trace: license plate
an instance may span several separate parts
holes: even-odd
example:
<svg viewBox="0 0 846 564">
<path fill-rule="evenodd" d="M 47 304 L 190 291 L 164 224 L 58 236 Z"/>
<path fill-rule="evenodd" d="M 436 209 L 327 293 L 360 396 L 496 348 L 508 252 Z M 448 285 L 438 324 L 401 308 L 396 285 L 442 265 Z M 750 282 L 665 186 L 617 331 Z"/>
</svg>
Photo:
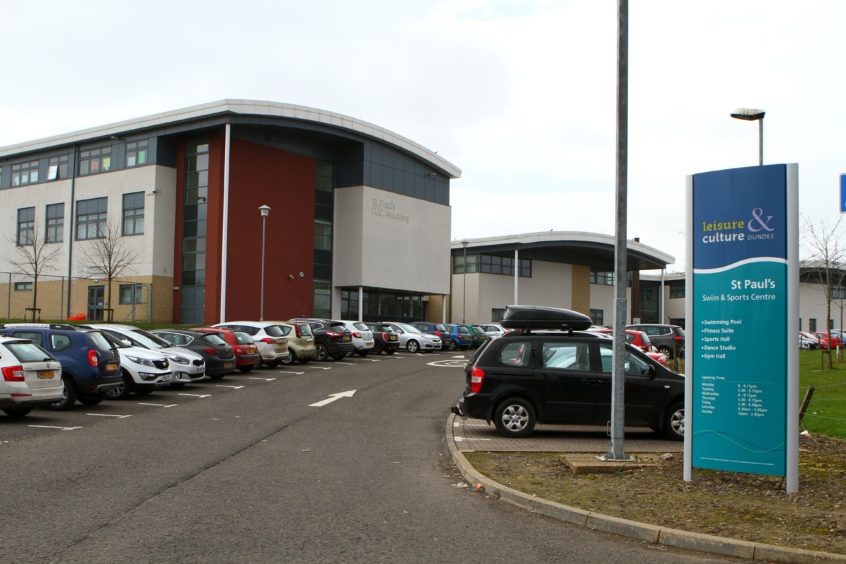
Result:
<svg viewBox="0 0 846 564">
<path fill-rule="evenodd" d="M 223 367 L 226 368 L 233 368 L 234 366 L 234 361 L 228 361 L 223 363 Z"/>
<path fill-rule="evenodd" d="M 365 344 L 366 347 L 372 347 L 375 345 L 374 341 L 366 341 Z"/>
<path fill-rule="evenodd" d="M 348 335 L 344 335 L 342 339 L 343 342 L 349 342 L 351 339 L 352 338 Z"/>
<path fill-rule="evenodd" d="M 388 340 L 390 341 L 394 341 L 394 342 L 398 340 L 398 337 L 395 335 L 391 335 Z"/>
<path fill-rule="evenodd" d="M 108 371 L 115 371 L 119 368 L 117 364 L 112 362 L 109 362 L 105 364 L 105 369 Z"/>
<path fill-rule="evenodd" d="M 37 372 L 37 377 L 40 379 L 52 379 L 55 375 L 55 371 L 53 370 L 41 370 Z"/>
</svg>

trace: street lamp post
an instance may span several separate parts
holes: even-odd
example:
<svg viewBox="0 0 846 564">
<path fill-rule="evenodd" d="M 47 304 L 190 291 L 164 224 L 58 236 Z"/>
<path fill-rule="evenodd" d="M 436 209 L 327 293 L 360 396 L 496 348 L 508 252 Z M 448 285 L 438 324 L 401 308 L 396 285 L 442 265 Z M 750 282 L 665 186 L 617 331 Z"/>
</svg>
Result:
<svg viewBox="0 0 846 564">
<path fill-rule="evenodd" d="M 265 260 L 266 236 L 266 221 L 271 209 L 271 207 L 265 204 L 258 208 L 262 219 L 262 230 L 261 253 L 261 271 L 260 294 L 260 305 L 259 320 L 263 321 L 264 302 Z"/>
<path fill-rule="evenodd" d="M 765 111 L 760 109 L 746 108 L 739 108 L 729 115 L 733 118 L 748 121 L 759 121 L 759 166 L 763 166 L 763 120 L 765 115 Z"/>
<path fill-rule="evenodd" d="M 467 250 L 468 240 L 462 240 L 461 243 L 463 247 L 463 274 L 462 309 L 462 324 L 466 324 L 466 283 L 467 263 L 466 259 L 467 257 Z"/>
</svg>

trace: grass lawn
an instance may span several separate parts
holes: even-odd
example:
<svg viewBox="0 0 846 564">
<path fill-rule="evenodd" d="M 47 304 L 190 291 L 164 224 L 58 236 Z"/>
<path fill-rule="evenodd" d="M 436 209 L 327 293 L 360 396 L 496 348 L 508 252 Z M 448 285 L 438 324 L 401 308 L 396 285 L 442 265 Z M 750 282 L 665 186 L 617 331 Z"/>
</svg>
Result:
<svg viewBox="0 0 846 564">
<path fill-rule="evenodd" d="M 821 369 L 821 352 L 817 351 L 800 351 L 800 402 L 811 385 L 815 388 L 813 396 L 802 422 L 802 427 L 812 433 L 821 434 L 835 437 L 846 438 L 846 358 L 837 361 L 833 352 L 833 368 Z"/>
</svg>

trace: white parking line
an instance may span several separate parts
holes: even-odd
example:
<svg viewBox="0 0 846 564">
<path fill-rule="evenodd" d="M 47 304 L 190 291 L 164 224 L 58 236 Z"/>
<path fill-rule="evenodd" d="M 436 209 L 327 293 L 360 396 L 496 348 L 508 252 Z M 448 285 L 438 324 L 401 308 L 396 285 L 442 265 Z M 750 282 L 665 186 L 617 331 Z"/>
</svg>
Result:
<svg viewBox="0 0 846 564">
<path fill-rule="evenodd" d="M 178 406 L 178 404 L 167 404 L 149 403 L 145 403 L 139 402 L 138 405 L 150 406 L 154 406 L 158 407 L 167 408 Z"/>
<path fill-rule="evenodd" d="M 184 393 L 180 393 L 176 395 L 193 397 L 204 398 L 211 397 L 211 394 L 196 394 Z"/>
<path fill-rule="evenodd" d="M 306 372 L 290 371 L 278 371 L 278 373 L 283 374 L 287 374 L 302 375 Z"/>
<path fill-rule="evenodd" d="M 269 378 L 253 377 L 249 377 L 249 379 L 254 380 L 261 380 L 269 382 L 274 381 L 277 379 L 275 378 Z"/>
<path fill-rule="evenodd" d="M 373 362 L 380 362 L 380 359 L 372 359 L 363 358 L 360 360 L 364 361 Z"/>
<path fill-rule="evenodd" d="M 329 370 L 333 369 L 331 367 L 315 366 L 311 366 L 310 368 L 325 370 Z"/>
<path fill-rule="evenodd" d="M 245 387 L 242 385 L 225 385 L 217 384 L 214 386 L 219 387 L 221 387 L 233 389 L 241 389 Z"/>
<path fill-rule="evenodd" d="M 345 362 L 335 361 L 334 364 L 339 365 L 345 365 L 352 366 L 355 364 L 353 363 Z"/>
<path fill-rule="evenodd" d="M 82 428 L 82 426 L 68 427 L 55 426 L 39 425 L 28 425 L 28 427 L 34 428 L 55 429 L 65 431 L 77 430 Z"/>
<path fill-rule="evenodd" d="M 105 417 L 126 418 L 133 416 L 131 415 L 107 414 L 95 413 L 86 413 L 87 416 Z"/>
</svg>

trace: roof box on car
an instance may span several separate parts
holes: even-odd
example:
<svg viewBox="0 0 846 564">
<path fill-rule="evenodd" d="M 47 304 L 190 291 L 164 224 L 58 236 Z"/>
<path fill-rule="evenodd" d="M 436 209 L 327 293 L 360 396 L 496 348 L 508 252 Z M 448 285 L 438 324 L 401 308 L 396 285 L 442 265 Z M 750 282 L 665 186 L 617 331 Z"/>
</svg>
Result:
<svg viewBox="0 0 846 564">
<path fill-rule="evenodd" d="M 583 314 L 566 309 L 540 306 L 528 306 L 512 305 L 507 307 L 501 322 L 502 327 L 513 329 L 529 329 L 586 330 L 593 324 L 591 318 Z"/>
</svg>

